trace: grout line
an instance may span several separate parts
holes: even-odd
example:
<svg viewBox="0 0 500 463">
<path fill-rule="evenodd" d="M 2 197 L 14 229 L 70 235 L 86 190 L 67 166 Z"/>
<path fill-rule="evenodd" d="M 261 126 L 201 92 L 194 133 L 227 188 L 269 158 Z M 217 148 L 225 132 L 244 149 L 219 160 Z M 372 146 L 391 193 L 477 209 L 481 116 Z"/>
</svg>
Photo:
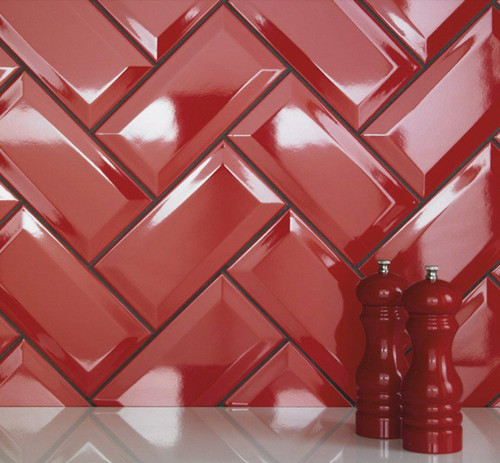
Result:
<svg viewBox="0 0 500 463">
<path fill-rule="evenodd" d="M 454 45 L 458 42 L 461 37 L 480 19 L 482 15 L 488 11 L 491 5 L 488 4 L 478 13 L 443 47 L 426 63 L 424 63 L 422 68 L 416 72 L 416 74 L 393 95 L 361 126 L 358 132 L 361 134 L 363 132 L 390 106 L 411 86 L 412 86 L 415 81 L 431 66 Z M 387 31 L 388 26 L 387 26 L 382 22 L 385 31 Z M 362 5 L 365 0 L 358 0 Z M 379 16 L 373 12 L 373 15 Z M 371 9 L 367 5 L 366 8 Z"/>
<path fill-rule="evenodd" d="M 258 31 L 254 29 L 252 25 L 230 4 L 226 5 L 246 28 L 251 31 L 268 50 L 285 65 L 296 78 L 324 105 L 344 126 L 353 137 L 366 149 L 370 152 L 370 153 L 391 175 L 397 179 L 399 183 L 405 187 L 417 200 L 421 200 L 420 195 L 386 162 L 350 124 L 299 72 L 281 55 L 273 47 Z"/>
<path fill-rule="evenodd" d="M 381 29 L 385 32 L 407 53 L 415 60 L 417 64 L 421 67 L 425 66 L 425 64 L 422 60 L 409 45 L 404 42 L 384 21 L 370 6 L 366 4 L 364 0 L 356 0 L 358 4 L 371 18 Z"/>
<path fill-rule="evenodd" d="M 13 352 L 21 343 L 23 339 L 21 336 L 18 336 L 5 350 L 0 353 L 0 364 L 4 359 L 9 356 L 9 354 Z"/>
<path fill-rule="evenodd" d="M 88 404 L 93 406 L 92 402 L 68 376 L 43 352 L 41 348 L 24 333 L 20 330 L 14 322 L 5 314 L 4 310 L 0 308 L 0 317 L 4 319 L 20 336 L 19 341 L 24 340 L 56 371 Z"/>
<path fill-rule="evenodd" d="M 156 62 L 153 56 L 144 48 L 142 46 L 115 18 L 98 0 L 90 0 L 90 3 L 114 26 L 131 44 L 135 48 L 148 60 L 150 64 L 154 66 Z"/>
<path fill-rule="evenodd" d="M 279 325 L 262 307 L 244 287 L 233 277 L 224 271 L 225 276 L 248 300 L 287 340 L 305 356 L 308 361 L 322 374 L 325 378 L 345 399 L 352 406 L 354 406 L 354 402 L 349 396 L 311 357 L 294 339 L 290 334 L 286 332 L 284 328 Z"/>
<path fill-rule="evenodd" d="M 235 393 L 246 383 L 278 353 L 290 340 L 285 337 L 278 345 L 269 352 L 244 378 L 223 397 L 217 406 L 220 407 L 225 407 L 226 401 L 230 399 L 233 394 Z M 238 405 L 230 405 L 233 407 L 238 408 Z"/>
<path fill-rule="evenodd" d="M 289 208 L 299 216 L 314 232 L 327 247 L 335 253 L 337 257 L 343 261 L 347 265 L 361 278 L 364 276 L 337 247 L 332 243 L 304 213 L 283 193 L 278 188 L 274 183 L 270 181 L 267 177 L 253 161 L 249 159 L 246 155 L 230 138 L 226 137 L 226 141 L 237 153 L 258 175 L 266 184 L 271 189 L 287 204 Z"/>
<path fill-rule="evenodd" d="M 361 267 L 385 244 L 405 226 L 421 210 L 444 189 L 449 182 L 470 162 L 490 143 L 494 140 L 495 132 L 489 136 L 467 157 L 424 199 L 397 225 L 388 233 L 384 237 L 355 267 L 359 269 Z"/>
<path fill-rule="evenodd" d="M 0 229 L 22 208 L 23 204 L 23 203 L 19 201 L 18 202 L 0 221 Z M 17 197 L 16 200 L 18 200 Z"/>
<path fill-rule="evenodd" d="M 260 230 L 243 245 L 230 259 L 226 261 L 223 267 L 216 272 L 187 299 L 158 329 L 153 331 L 150 337 L 145 340 L 141 346 L 135 351 L 115 370 L 111 374 L 90 396 L 91 400 L 100 392 L 130 363 L 157 337 L 176 319 L 218 278 L 222 275 L 228 276 L 224 272 L 233 263 L 269 230 L 288 210 L 286 205 L 266 223 L 262 226 Z"/>
<path fill-rule="evenodd" d="M 0 94 L 4 92 L 22 73 L 24 68 L 20 67 L 4 82 L 4 84 L 0 86 Z M 18 65 L 17 61 L 15 65 Z"/>
<path fill-rule="evenodd" d="M 486 404 L 486 407 L 493 407 L 496 401 L 500 399 L 500 392 L 499 392 Z"/>
<path fill-rule="evenodd" d="M 464 299 L 472 293 L 483 281 L 489 277 L 493 276 L 492 273 L 500 264 L 500 259 L 499 259 L 484 273 L 481 276 L 481 277 L 474 282 L 471 287 L 469 287 L 462 296 L 462 299 Z M 494 280 L 493 283 L 497 283 Z"/>
</svg>

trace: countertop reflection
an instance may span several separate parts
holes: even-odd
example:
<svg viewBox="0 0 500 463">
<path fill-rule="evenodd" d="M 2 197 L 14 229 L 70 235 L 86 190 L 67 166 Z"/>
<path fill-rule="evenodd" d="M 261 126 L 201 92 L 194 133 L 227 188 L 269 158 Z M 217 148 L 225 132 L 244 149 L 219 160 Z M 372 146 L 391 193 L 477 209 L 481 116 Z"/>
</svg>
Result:
<svg viewBox="0 0 500 463">
<path fill-rule="evenodd" d="M 0 461 L 12 463 L 61 462 L 67 463 L 136 462 L 146 463 L 167 462 L 270 462 L 274 463 L 315 462 L 428 462 L 437 463 L 476 462 L 485 463 L 497 461 L 500 453 L 500 409 L 464 409 L 464 451 L 453 455 L 431 456 L 409 453 L 401 450 L 401 440 L 379 441 L 362 438 L 354 435 L 354 410 L 343 408 L 257 408 L 250 409 L 196 408 L 1 408 L 0 413 Z"/>
</svg>

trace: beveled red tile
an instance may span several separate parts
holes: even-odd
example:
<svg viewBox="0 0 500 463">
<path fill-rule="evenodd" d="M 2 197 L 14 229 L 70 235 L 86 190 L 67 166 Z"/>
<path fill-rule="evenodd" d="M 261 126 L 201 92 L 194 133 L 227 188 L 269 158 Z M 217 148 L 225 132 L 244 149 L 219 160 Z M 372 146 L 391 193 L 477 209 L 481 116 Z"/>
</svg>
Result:
<svg viewBox="0 0 500 463">
<path fill-rule="evenodd" d="M 156 329 L 166 320 L 216 272 L 258 231 L 282 208 L 283 203 L 248 167 L 227 145 L 219 144 L 210 155 L 140 222 L 134 228 L 129 234 L 98 262 L 97 269 L 141 314 Z"/>
<path fill-rule="evenodd" d="M 87 402 L 25 341 L 23 341 L 5 357 L 0 361 L 0 406 L 29 406 L 33 407 L 48 406 L 52 407 L 71 406 L 88 406 Z"/>
<path fill-rule="evenodd" d="M 148 332 L 106 288 L 84 267 L 33 217 L 23 208 L 13 216 L 0 230 L 0 305 L 4 313 L 30 338 L 34 341 L 55 364 L 86 394 L 90 394 L 117 368 L 128 358 L 146 337 Z"/>
<path fill-rule="evenodd" d="M 462 398 L 463 406 L 476 407 L 486 406 L 500 391 L 500 340 L 498 334 L 500 330 L 500 288 L 489 279 L 485 279 L 477 287 L 464 301 L 462 306 L 456 316 L 460 326 L 453 344 L 453 360 L 463 384 L 464 390 Z"/>
<path fill-rule="evenodd" d="M 453 283 L 462 294 L 472 286 L 500 257 L 500 183 L 498 179 L 500 175 L 500 150 L 490 143 L 472 160 L 400 230 L 371 257 L 361 269 L 362 273 L 370 273 L 377 270 L 377 259 L 391 259 L 394 271 L 404 276 L 411 282 L 422 278 L 424 265 L 439 265 L 439 273 L 440 277 Z"/>
<path fill-rule="evenodd" d="M 337 0 L 314 0 L 306 2 L 275 0 L 230 0 L 236 9 L 303 75 L 354 128 L 359 129 L 379 107 L 403 85 L 416 72 L 417 66 L 407 53 L 401 49 L 392 40 L 362 9 L 356 2 Z"/>
<path fill-rule="evenodd" d="M 309 361 L 292 344 L 288 343 L 277 353 L 225 402 L 227 406 L 244 407 L 343 407 L 350 405 L 345 399 Z"/>
<path fill-rule="evenodd" d="M 155 60 L 158 60 L 168 51 L 194 26 L 200 21 L 217 2 L 217 0 L 142 0 L 138 2 L 134 0 L 100 0 L 100 3 Z"/>
<path fill-rule="evenodd" d="M 264 309 L 351 398 L 355 398 L 355 372 L 364 348 L 364 336 L 358 315 L 361 309 L 355 295 L 355 287 L 360 278 L 327 247 L 295 214 L 290 212 L 283 217 L 230 268 L 229 272 Z"/>
<path fill-rule="evenodd" d="M 17 199 L 13 196 L 11 192 L 5 188 L 3 184 L 0 183 L 0 220 L 2 220 L 18 203 Z M 3 168 L 1 173 L 4 173 Z M 0 167 L 1 165 L 1 159 L 0 161 Z M 1 157 L 1 150 L 0 155 Z"/>
<path fill-rule="evenodd" d="M 349 132 L 294 76 L 289 75 L 229 134 L 231 138 L 240 148 L 266 175 L 336 246 L 354 262 L 358 262 L 397 224 L 416 206 L 416 199 L 388 172 L 373 157 Z"/>
<path fill-rule="evenodd" d="M 87 126 L 92 126 L 126 94 L 149 69 L 150 64 L 116 29 L 90 2 L 67 0 L 46 0 L 42 2 L 35 0 L 1 0 L 0 5 L 0 36 L 10 47 Z"/>
<path fill-rule="evenodd" d="M 463 37 L 449 49 L 421 76 L 372 124 L 364 131 L 364 137 L 391 166 L 422 196 L 428 196 L 468 156 L 498 127 L 498 114 L 500 110 L 500 74 L 496 70 L 500 64 L 500 54 L 496 52 L 500 35 L 500 12 L 493 8 L 483 15 Z"/>
<path fill-rule="evenodd" d="M 0 356 L 20 335 L 2 318 L 0 318 Z"/>
<path fill-rule="evenodd" d="M 372 8 L 384 21 L 424 62 L 428 61 L 448 43 L 461 29 L 467 25 L 480 10 L 488 4 L 488 0 L 456 0 L 434 1 L 410 0 L 366 0 Z"/>
<path fill-rule="evenodd" d="M 283 71 L 283 65 L 225 8 L 221 8 L 155 73 L 98 131 L 99 138 L 157 195 L 170 185 Z"/>
<path fill-rule="evenodd" d="M 498 266 L 493 272 L 493 274 L 497 279 L 500 283 L 500 266 Z"/>
<path fill-rule="evenodd" d="M 24 74 L 0 96 L 0 159 L 1 173 L 48 222 L 86 259 L 90 261 L 111 241 L 145 208 L 149 201 L 143 192 L 104 153 L 86 134 L 28 75 Z"/>
<path fill-rule="evenodd" d="M 4 50 L 0 48 L 0 86 L 4 84 L 19 68 L 17 64 Z"/>
<path fill-rule="evenodd" d="M 223 277 L 219 277 L 176 319 L 106 386 L 97 395 L 94 400 L 97 405 L 126 406 L 130 405 L 153 406 L 216 406 L 282 339 L 281 334 Z"/>
</svg>

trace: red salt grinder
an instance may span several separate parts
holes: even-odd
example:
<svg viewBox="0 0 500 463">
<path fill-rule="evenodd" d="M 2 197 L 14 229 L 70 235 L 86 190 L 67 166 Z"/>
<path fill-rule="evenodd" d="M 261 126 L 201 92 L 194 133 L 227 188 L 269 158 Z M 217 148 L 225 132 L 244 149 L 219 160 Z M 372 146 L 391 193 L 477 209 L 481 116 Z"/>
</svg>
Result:
<svg viewBox="0 0 500 463">
<path fill-rule="evenodd" d="M 460 409 L 460 399 L 462 392 L 462 383 L 454 367 L 452 359 L 452 344 L 458 325 L 454 315 L 461 305 L 461 297 L 451 284 L 437 278 L 438 266 L 426 266 L 427 275 L 425 279 L 410 286 L 403 295 L 403 302 L 409 314 L 407 329 L 411 337 L 414 349 L 413 360 L 402 384 L 403 422 L 402 433 L 404 449 L 415 452 L 430 454 L 440 454 L 456 452 L 462 450 L 462 417 Z"/>
<path fill-rule="evenodd" d="M 356 374 L 358 398 L 356 404 L 356 433 L 361 436 L 380 439 L 391 439 L 401 437 L 401 402 L 400 389 L 403 375 L 407 368 L 403 344 L 404 328 L 407 316 L 402 306 L 402 295 L 408 284 L 404 278 L 389 272 L 389 260 L 379 260 L 379 272 L 369 276 L 360 281 L 356 289 L 357 296 L 363 306 L 360 318 L 364 328 L 366 339 L 366 349 Z"/>
</svg>

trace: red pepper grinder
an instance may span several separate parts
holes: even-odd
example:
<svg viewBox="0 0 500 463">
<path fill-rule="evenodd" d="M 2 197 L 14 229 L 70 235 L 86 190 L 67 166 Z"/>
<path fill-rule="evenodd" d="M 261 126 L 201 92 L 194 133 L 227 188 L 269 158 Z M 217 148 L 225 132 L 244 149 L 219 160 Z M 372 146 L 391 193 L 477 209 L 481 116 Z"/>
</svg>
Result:
<svg viewBox="0 0 500 463">
<path fill-rule="evenodd" d="M 431 454 L 452 453 L 462 450 L 462 417 L 460 409 L 460 399 L 462 392 L 462 383 L 454 367 L 452 359 L 452 344 L 458 325 L 454 315 L 461 305 L 461 297 L 451 284 L 437 278 L 438 266 L 426 266 L 427 275 L 425 279 L 410 286 L 403 295 L 403 302 L 409 314 L 407 328 L 411 337 L 414 349 L 413 360 L 402 384 L 403 414 L 403 447 L 410 451 Z"/>
<path fill-rule="evenodd" d="M 402 295 L 408 284 L 405 279 L 389 271 L 390 260 L 378 260 L 379 272 L 360 281 L 356 290 L 358 298 L 363 306 L 360 316 L 366 335 L 366 349 L 356 374 L 358 398 L 356 404 L 356 433 L 361 436 L 380 439 L 401 438 L 401 400 L 400 389 L 403 375 L 407 368 L 403 344 L 405 323 L 408 317 L 402 306 Z"/>
</svg>

